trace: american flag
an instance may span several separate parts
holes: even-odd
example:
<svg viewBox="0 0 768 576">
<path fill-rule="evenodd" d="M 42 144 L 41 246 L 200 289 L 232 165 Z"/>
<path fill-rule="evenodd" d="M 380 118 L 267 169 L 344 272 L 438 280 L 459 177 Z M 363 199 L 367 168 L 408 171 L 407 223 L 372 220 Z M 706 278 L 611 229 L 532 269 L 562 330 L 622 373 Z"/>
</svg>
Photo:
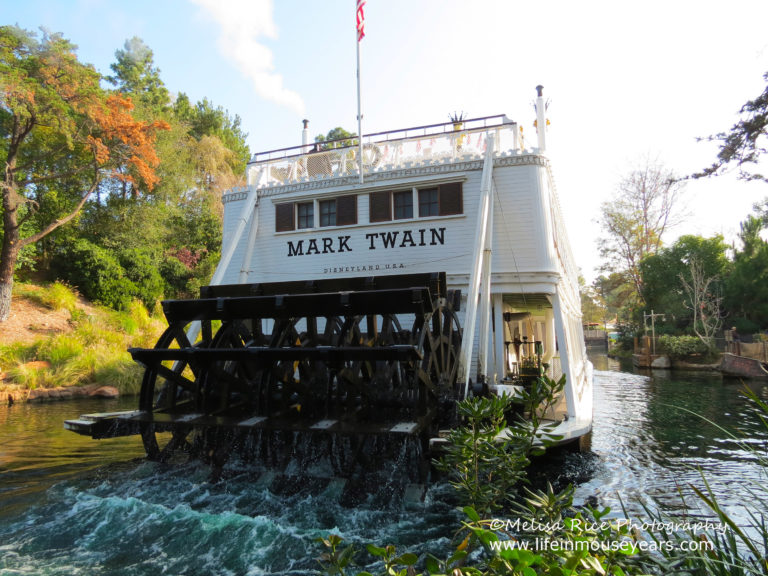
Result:
<svg viewBox="0 0 768 576">
<path fill-rule="evenodd" d="M 356 17 L 357 33 L 358 43 L 363 39 L 365 35 L 364 28 L 364 6 L 367 0 L 357 0 Z"/>
</svg>

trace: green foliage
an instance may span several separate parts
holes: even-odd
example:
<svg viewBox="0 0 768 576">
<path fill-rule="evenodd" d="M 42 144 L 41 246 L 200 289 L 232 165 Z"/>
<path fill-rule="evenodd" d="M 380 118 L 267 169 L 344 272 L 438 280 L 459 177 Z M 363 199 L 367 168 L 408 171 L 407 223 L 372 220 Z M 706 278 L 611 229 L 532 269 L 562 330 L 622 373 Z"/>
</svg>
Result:
<svg viewBox="0 0 768 576">
<path fill-rule="evenodd" d="M 247 134 L 242 131 L 240 116 L 230 117 L 228 111 L 219 106 L 215 106 L 206 98 L 199 102 L 193 108 L 186 94 L 181 93 L 177 98 L 174 104 L 174 110 L 176 117 L 179 121 L 188 125 L 190 129 L 189 134 L 199 142 L 205 136 L 216 137 L 233 155 L 229 163 L 232 171 L 238 174 L 244 173 L 246 164 L 250 158 L 250 153 L 245 141 Z"/>
<path fill-rule="evenodd" d="M 79 239 L 60 258 L 57 265 L 59 275 L 71 284 L 77 286 L 84 296 L 92 300 L 116 309 L 121 309 L 127 307 L 133 296 L 138 293 L 138 287 L 128 278 L 117 257 L 107 250 L 96 245 L 85 239 Z"/>
<path fill-rule="evenodd" d="M 42 302 L 49 307 L 55 310 L 66 310 L 72 313 L 76 308 L 78 296 L 76 292 L 70 287 L 62 283 L 57 281 L 44 288 L 42 292 Z"/>
<path fill-rule="evenodd" d="M 355 549 L 353 545 L 347 546 L 340 550 L 339 547 L 343 539 L 339 536 L 335 534 L 329 534 L 327 538 L 318 538 L 316 541 L 324 545 L 327 550 L 320 555 L 318 561 L 322 566 L 324 574 L 345 576 L 346 570 L 352 562 Z"/>
<path fill-rule="evenodd" d="M 14 342 L 0 346 L 0 371 L 7 371 L 10 367 L 25 363 L 33 360 L 35 356 L 37 345 L 20 342 Z"/>
<path fill-rule="evenodd" d="M 696 355 L 706 354 L 709 350 L 706 344 L 698 337 L 685 335 L 681 336 L 662 335 L 658 339 L 660 349 L 667 353 L 672 358 L 684 358 Z"/>
<path fill-rule="evenodd" d="M 732 272 L 725 282 L 725 306 L 738 321 L 732 323 L 745 332 L 751 332 L 759 328 L 768 327 L 768 243 L 759 236 L 766 226 L 766 221 L 763 215 L 750 215 L 741 225 L 740 237 L 742 245 L 741 249 L 736 251 L 732 267 Z"/>
<path fill-rule="evenodd" d="M 760 167 L 760 161 L 766 150 L 764 142 L 765 137 L 768 132 L 768 72 L 763 77 L 766 81 L 766 87 L 763 92 L 754 99 L 746 102 L 740 111 L 741 119 L 728 131 L 709 137 L 709 141 L 716 141 L 720 143 L 720 149 L 716 161 L 709 167 L 693 177 L 713 176 L 723 173 L 730 167 L 735 165 L 739 172 L 740 177 L 746 180 L 761 180 L 768 181 L 768 176 L 757 171 Z"/>
<path fill-rule="evenodd" d="M 75 312 L 78 300 L 78 295 L 74 289 L 59 281 L 43 286 L 20 283 L 14 284 L 14 296 L 22 296 L 39 304 L 53 310 L 68 310 L 71 314 Z"/>
<path fill-rule="evenodd" d="M 185 265 L 177 258 L 171 255 L 166 255 L 164 259 L 159 263 L 158 271 L 165 283 L 166 287 L 165 293 L 168 297 L 177 298 L 181 296 L 190 296 L 191 294 L 187 292 L 187 284 L 193 278 L 193 273 L 191 269 Z"/>
<path fill-rule="evenodd" d="M 656 320 L 656 332 L 681 333 L 690 332 L 693 328 L 693 317 L 690 307 L 689 297 L 684 288 L 681 277 L 690 282 L 690 263 L 696 261 L 706 277 L 718 278 L 711 289 L 719 290 L 722 283 L 721 279 L 728 275 L 730 264 L 726 256 L 727 246 L 720 235 L 709 238 L 691 235 L 680 236 L 672 246 L 663 248 L 656 253 L 645 258 L 640 264 L 640 271 L 642 278 L 642 295 L 645 302 L 645 309 L 665 315 L 665 320 Z"/>
<path fill-rule="evenodd" d="M 163 295 L 164 281 L 158 270 L 152 254 L 147 249 L 129 249 L 120 252 L 119 256 L 125 275 L 135 287 L 135 291 L 131 294 L 131 298 L 138 298 L 147 308 L 152 309 Z"/>
<path fill-rule="evenodd" d="M 73 221 L 94 192 L 102 186 L 112 186 L 134 194 L 151 191 L 158 180 L 154 170 L 159 161 L 154 146 L 156 133 L 169 127 L 162 119 L 147 122 L 134 119 L 132 101 L 101 88 L 101 75 L 91 66 L 78 62 L 75 46 L 59 34 L 50 34 L 44 31 L 39 39 L 33 34 L 12 26 L 0 26 L 0 76 L 3 80 L 2 101 L 0 108 L 0 163 L 4 166 L 2 190 L 3 222 L 0 281 L 6 288 L 0 301 L 0 320 L 6 320 L 10 310 L 10 288 L 21 249 L 36 244 L 64 225 Z"/>
<path fill-rule="evenodd" d="M 154 66 L 152 50 L 139 38 L 135 36 L 125 41 L 123 49 L 115 52 L 116 62 L 109 66 L 115 75 L 107 78 L 121 92 L 130 94 L 156 112 L 160 112 L 170 105 L 170 96 L 168 91 L 160 77 L 160 70 Z"/>
<path fill-rule="evenodd" d="M 438 468 L 446 473 L 450 482 L 461 496 L 462 500 L 483 513 L 490 513 L 503 507 L 514 497 L 516 485 L 525 479 L 525 469 L 529 463 L 528 454 L 532 441 L 522 433 L 511 435 L 500 441 L 499 436 L 507 427 L 507 413 L 513 411 L 513 400 L 506 396 L 475 397 L 459 402 L 457 408 L 459 415 L 467 423 L 450 431 L 446 451 L 437 464 Z"/>
<path fill-rule="evenodd" d="M 124 394 L 137 394 L 143 370 L 126 351 L 131 346 L 152 347 L 166 325 L 160 318 L 152 317 L 140 302 L 132 301 L 124 312 L 116 312 L 106 309 L 96 309 L 93 314 L 82 313 L 73 315 L 73 332 L 49 336 L 30 344 L 14 343 L 0 346 L 0 371 L 6 372 L 11 383 L 31 389 L 42 387 L 51 388 L 89 383 L 116 386 Z M 27 289 L 29 293 L 40 292 Z"/>
<path fill-rule="evenodd" d="M 350 132 L 341 127 L 337 127 L 330 130 L 326 135 L 320 134 L 315 137 L 315 142 L 321 144 L 321 150 L 357 145 L 358 142 L 356 133 Z"/>
<path fill-rule="evenodd" d="M 619 272 L 613 272 L 607 276 L 600 276 L 593 283 L 593 292 L 604 303 L 606 313 L 608 318 L 625 327 L 623 331 L 630 335 L 634 332 L 635 327 L 630 325 L 634 322 L 633 311 L 640 309 L 639 297 L 628 274 Z"/>
<path fill-rule="evenodd" d="M 51 363 L 54 367 L 63 365 L 80 355 L 84 349 L 83 343 L 74 336 L 63 334 L 59 334 L 44 342 L 38 347 L 37 356 Z"/>
</svg>

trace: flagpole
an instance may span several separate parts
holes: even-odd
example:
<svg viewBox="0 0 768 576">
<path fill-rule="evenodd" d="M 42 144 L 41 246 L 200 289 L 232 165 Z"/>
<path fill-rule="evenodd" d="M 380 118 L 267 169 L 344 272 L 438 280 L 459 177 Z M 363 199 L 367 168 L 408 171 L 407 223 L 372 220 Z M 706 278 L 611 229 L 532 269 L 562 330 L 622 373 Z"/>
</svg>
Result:
<svg viewBox="0 0 768 576">
<path fill-rule="evenodd" d="M 357 154 L 358 160 L 357 164 L 360 171 L 360 184 L 363 184 L 363 115 L 360 100 L 360 40 L 359 33 L 355 32 L 357 48 L 357 128 L 358 140 L 360 148 Z M 355 13 L 357 13 L 358 7 L 357 0 L 355 0 Z"/>
<path fill-rule="evenodd" d="M 359 175 L 359 183 L 363 184 L 364 180 L 363 173 L 363 144 L 362 123 L 361 100 L 361 86 L 360 63 L 360 51 L 361 31 L 358 27 L 356 31 L 357 72 L 357 104 L 358 114 L 357 112 L 359 147 L 358 155 Z M 360 0 L 355 0 L 356 4 L 356 16 L 359 28 L 360 16 L 359 12 L 362 8 L 360 4 Z"/>
</svg>

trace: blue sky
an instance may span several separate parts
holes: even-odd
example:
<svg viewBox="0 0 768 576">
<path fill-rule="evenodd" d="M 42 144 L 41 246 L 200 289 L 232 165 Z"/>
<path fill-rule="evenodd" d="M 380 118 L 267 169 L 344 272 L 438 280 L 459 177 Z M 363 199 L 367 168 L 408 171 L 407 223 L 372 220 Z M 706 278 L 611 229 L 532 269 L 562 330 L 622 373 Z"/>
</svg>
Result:
<svg viewBox="0 0 768 576">
<path fill-rule="evenodd" d="M 716 149 L 695 139 L 730 128 L 742 103 L 761 94 L 768 65 L 768 2 L 761 0 L 718 2 L 703 0 L 647 0 L 643 2 L 540 0 L 366 0 L 366 37 L 361 44 L 364 133 L 446 121 L 450 112 L 463 111 L 472 117 L 505 113 L 533 133 L 535 86 L 541 83 L 550 102 L 548 143 L 557 185 L 577 260 L 589 279 L 599 261 L 595 242 L 600 203 L 610 199 L 621 176 L 650 157 L 684 175 L 710 164 Z M 40 25 L 61 33 L 79 46 L 78 56 L 105 74 L 125 40 L 137 35 L 152 49 L 163 80 L 172 92 L 186 92 L 194 102 L 205 97 L 241 117 L 252 152 L 300 144 L 301 119 L 309 118 L 311 136 L 340 126 L 356 131 L 355 0 L 131 0 L 0 0 L 0 23 L 36 30 Z M 686 195 L 691 218 L 674 233 L 722 234 L 731 239 L 755 202 L 768 196 L 768 186 L 726 178 L 688 184 Z"/>
</svg>

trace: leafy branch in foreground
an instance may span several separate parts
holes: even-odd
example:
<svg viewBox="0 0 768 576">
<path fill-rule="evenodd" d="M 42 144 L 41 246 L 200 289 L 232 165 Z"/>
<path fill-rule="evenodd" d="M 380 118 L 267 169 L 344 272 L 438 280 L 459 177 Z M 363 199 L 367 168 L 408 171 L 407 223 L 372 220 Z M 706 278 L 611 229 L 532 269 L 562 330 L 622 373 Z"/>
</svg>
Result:
<svg viewBox="0 0 768 576">
<path fill-rule="evenodd" d="M 722 132 L 703 140 L 718 141 L 720 145 L 720 150 L 714 163 L 699 173 L 693 175 L 694 178 L 713 176 L 721 174 L 730 166 L 736 165 L 739 173 L 739 177 L 745 180 L 768 180 L 768 176 L 758 172 L 760 160 L 766 151 L 765 139 L 768 132 L 768 72 L 763 77 L 767 83 L 763 92 L 754 99 L 746 102 L 740 110 L 741 118 L 728 132 Z"/>
</svg>

